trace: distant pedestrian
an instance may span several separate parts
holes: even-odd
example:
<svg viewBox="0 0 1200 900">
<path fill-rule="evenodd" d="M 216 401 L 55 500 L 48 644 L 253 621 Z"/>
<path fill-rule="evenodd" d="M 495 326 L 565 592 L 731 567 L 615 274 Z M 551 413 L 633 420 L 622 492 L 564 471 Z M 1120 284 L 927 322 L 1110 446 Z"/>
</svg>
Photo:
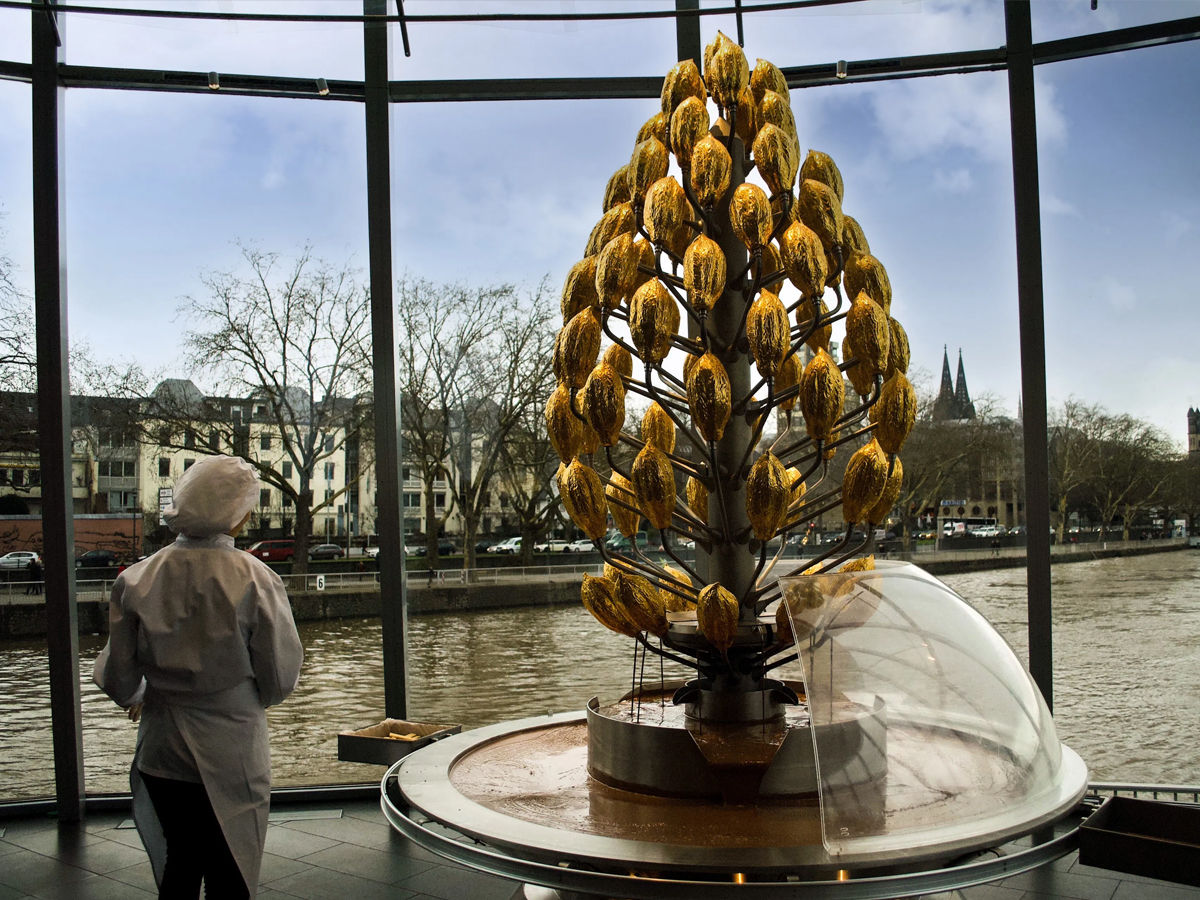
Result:
<svg viewBox="0 0 1200 900">
<path fill-rule="evenodd" d="M 999 557 L 1000 542 L 998 539 L 994 539 L 991 541 L 992 555 L 994 557 Z"/>
<path fill-rule="evenodd" d="M 42 589 L 43 569 L 37 557 L 31 559 L 27 566 L 28 574 L 28 581 L 25 593 L 27 595 L 38 595 L 42 594 Z"/>
</svg>

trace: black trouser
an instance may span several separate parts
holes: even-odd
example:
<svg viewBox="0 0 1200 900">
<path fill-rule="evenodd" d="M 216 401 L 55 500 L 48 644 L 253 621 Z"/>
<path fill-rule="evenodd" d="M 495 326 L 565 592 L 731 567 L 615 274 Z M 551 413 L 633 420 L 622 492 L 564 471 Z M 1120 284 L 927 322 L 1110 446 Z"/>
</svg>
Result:
<svg viewBox="0 0 1200 900">
<path fill-rule="evenodd" d="M 230 851 L 203 784 L 167 779 L 140 773 L 163 829 L 167 845 L 166 865 L 159 893 L 160 900 L 197 900 L 203 879 L 206 899 L 249 898 L 249 892 L 239 869 Z"/>
</svg>

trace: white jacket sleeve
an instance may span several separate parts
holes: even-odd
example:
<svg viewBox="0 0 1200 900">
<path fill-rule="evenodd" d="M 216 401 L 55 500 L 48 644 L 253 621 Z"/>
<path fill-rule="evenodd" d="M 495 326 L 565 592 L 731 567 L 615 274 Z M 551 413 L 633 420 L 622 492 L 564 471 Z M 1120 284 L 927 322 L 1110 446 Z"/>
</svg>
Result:
<svg viewBox="0 0 1200 900">
<path fill-rule="evenodd" d="M 256 580 L 255 588 L 258 594 L 258 614 L 249 641 L 250 659 L 260 698 L 265 708 L 280 703 L 296 689 L 303 660 L 303 650 L 295 624 L 290 604 L 282 582 L 275 573 L 265 573 Z"/>
<path fill-rule="evenodd" d="M 138 625 L 137 617 L 127 613 L 123 605 L 124 580 L 119 577 L 114 586 L 109 609 L 109 641 L 96 659 L 93 670 L 93 681 L 120 706 L 127 707 L 142 701 L 146 684 L 141 669 L 136 660 Z"/>
</svg>

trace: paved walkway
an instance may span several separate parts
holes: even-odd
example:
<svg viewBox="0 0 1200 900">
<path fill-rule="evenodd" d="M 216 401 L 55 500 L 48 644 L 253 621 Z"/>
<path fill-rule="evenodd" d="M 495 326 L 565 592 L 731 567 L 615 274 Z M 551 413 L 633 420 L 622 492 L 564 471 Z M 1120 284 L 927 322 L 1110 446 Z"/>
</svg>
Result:
<svg viewBox="0 0 1200 900">
<path fill-rule="evenodd" d="M 368 795 L 365 799 L 299 805 L 274 804 L 258 896 L 262 900 L 376 900 L 515 900 L 523 894 L 518 883 L 461 868 L 412 844 L 389 827 L 376 801 Z M 0 819 L 0 900 L 118 900 L 156 896 L 150 866 L 126 812 L 90 813 L 83 827 L 59 829 L 51 818 Z M 992 884 L 929 896 L 944 900 L 1200 900 L 1200 889 L 1082 866 L 1072 854 L 1042 868 Z"/>
</svg>

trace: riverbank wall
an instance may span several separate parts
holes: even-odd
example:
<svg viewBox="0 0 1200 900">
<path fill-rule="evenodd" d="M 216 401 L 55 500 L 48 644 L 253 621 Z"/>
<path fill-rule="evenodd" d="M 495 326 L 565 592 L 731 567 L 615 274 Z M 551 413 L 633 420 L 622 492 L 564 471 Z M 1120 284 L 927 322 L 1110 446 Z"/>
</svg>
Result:
<svg viewBox="0 0 1200 900">
<path fill-rule="evenodd" d="M 588 566 L 575 566 L 556 572 L 554 567 L 542 568 L 538 574 L 501 576 L 495 581 L 471 581 L 464 583 L 410 577 L 407 592 L 408 614 L 412 616 L 579 603 L 580 572 Z M 296 621 L 378 617 L 382 612 L 380 591 L 372 579 L 338 583 L 311 576 L 289 586 L 289 596 Z M 886 558 L 912 562 L 934 575 L 1026 566 L 1025 554 L 1006 549 L 997 551 L 970 551 L 891 553 Z M 10 583 L 10 593 L 0 593 L 0 640 L 32 640 L 44 637 L 46 632 L 45 595 L 25 595 L 23 583 Z M 1094 543 L 1053 548 L 1053 565 L 1107 558 L 1189 550 L 1185 538 L 1155 541 Z M 102 634 L 107 632 L 109 582 L 89 582 L 77 594 L 78 626 L 79 634 Z M 788 558 L 784 563 L 803 563 L 803 558 Z"/>
</svg>

